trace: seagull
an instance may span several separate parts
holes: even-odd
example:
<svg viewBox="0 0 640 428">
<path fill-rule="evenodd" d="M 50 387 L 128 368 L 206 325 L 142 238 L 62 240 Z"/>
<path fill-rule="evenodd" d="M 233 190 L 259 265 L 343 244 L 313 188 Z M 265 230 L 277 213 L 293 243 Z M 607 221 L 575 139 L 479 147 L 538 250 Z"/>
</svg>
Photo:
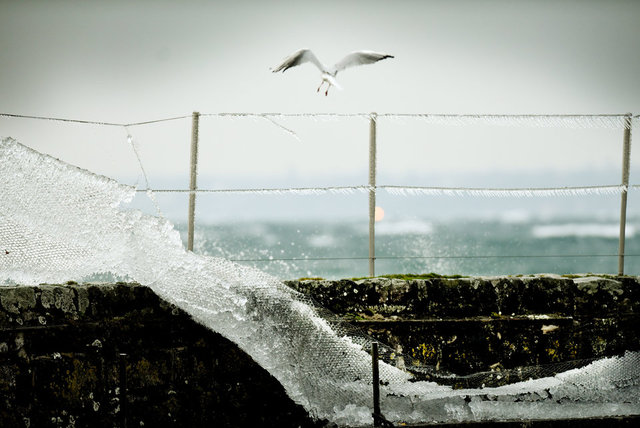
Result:
<svg viewBox="0 0 640 428">
<path fill-rule="evenodd" d="M 340 90 L 342 89 L 335 79 L 338 72 L 350 67 L 354 66 L 374 63 L 387 58 L 394 58 L 394 56 L 386 54 L 369 51 L 356 51 L 347 55 L 338 62 L 332 67 L 328 67 L 321 63 L 313 52 L 309 49 L 304 48 L 297 51 L 285 59 L 282 63 L 272 70 L 274 73 L 282 71 L 283 72 L 292 67 L 300 65 L 307 62 L 313 63 L 322 73 L 322 81 L 317 90 L 318 93 L 326 81 L 328 85 L 324 95 L 328 95 L 329 87 L 334 86 Z"/>
</svg>

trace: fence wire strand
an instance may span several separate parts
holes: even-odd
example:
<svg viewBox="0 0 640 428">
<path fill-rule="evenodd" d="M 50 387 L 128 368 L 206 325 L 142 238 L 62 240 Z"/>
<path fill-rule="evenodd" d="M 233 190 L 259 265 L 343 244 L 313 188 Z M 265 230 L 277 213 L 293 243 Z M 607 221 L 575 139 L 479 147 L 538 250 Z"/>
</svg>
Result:
<svg viewBox="0 0 640 428">
<path fill-rule="evenodd" d="M 624 114 L 442 114 L 420 113 L 376 113 L 376 119 L 384 118 L 397 119 L 418 119 L 427 123 L 461 125 L 482 123 L 496 125 L 548 127 L 569 128 L 587 128 L 622 129 L 631 127 L 631 123 L 640 120 L 640 115 Z M 265 119 L 286 118 L 302 118 L 323 119 L 356 118 L 370 119 L 373 113 L 285 113 L 267 112 L 263 113 L 249 112 L 222 112 L 220 113 L 202 113 L 200 117 L 259 118 Z M 0 113 L 2 117 L 68 122 L 104 126 L 139 126 L 190 118 L 192 115 L 186 115 L 135 122 L 126 123 L 63 118 L 5 113 Z M 273 123 L 277 126 L 282 127 L 277 123 Z"/>
<path fill-rule="evenodd" d="M 618 257 L 618 254 L 554 254 L 550 255 L 540 254 L 524 254 L 522 255 L 454 255 L 446 256 L 442 255 L 422 256 L 379 256 L 373 257 L 377 260 L 422 260 L 445 259 L 459 260 L 474 259 L 503 259 L 526 258 L 553 258 L 557 259 L 564 258 L 609 258 Z M 306 261 L 308 262 L 321 261 L 358 260 L 365 261 L 371 259 L 367 256 L 337 257 L 313 257 L 267 258 L 256 258 L 250 259 L 230 258 L 229 261 L 240 262 L 266 262 L 289 261 Z M 625 254 L 625 257 L 640 257 L 640 254 Z"/>
<path fill-rule="evenodd" d="M 598 194 L 610 195 L 619 194 L 628 190 L 626 186 L 614 185 L 538 188 L 482 188 L 384 185 L 373 188 L 369 186 L 344 186 L 288 188 L 220 189 L 150 189 L 149 182 L 141 160 L 132 139 L 130 127 L 140 126 L 190 118 L 192 115 L 187 115 L 136 122 L 124 123 L 14 114 L 10 113 L 0 113 L 4 117 L 65 122 L 104 126 L 119 126 L 125 129 L 128 141 L 137 159 L 146 183 L 145 192 L 202 193 L 239 193 L 316 195 L 328 193 L 347 194 L 382 189 L 393 195 L 407 196 L 411 195 L 448 196 L 519 197 L 550 196 L 578 196 Z M 277 122 L 275 118 L 311 118 L 316 119 L 359 118 L 379 120 L 380 118 L 403 119 L 411 118 L 435 124 L 445 124 L 464 125 L 478 123 L 501 125 L 571 128 L 618 128 L 629 129 L 634 121 L 638 121 L 640 115 L 623 114 L 559 115 L 537 114 L 512 115 L 496 114 L 432 114 L 410 113 L 265 113 L 240 112 L 203 113 L 200 117 L 241 118 L 263 119 L 301 141 L 295 131 Z M 628 187 L 635 190 L 640 186 L 633 185 Z"/>
<path fill-rule="evenodd" d="M 395 196 L 449 196 L 501 198 L 512 197 L 520 198 L 529 197 L 552 197 L 602 195 L 618 195 L 625 191 L 639 189 L 640 185 L 633 185 L 627 186 L 617 185 L 557 187 L 527 188 L 487 188 L 453 187 L 408 186 L 392 185 L 371 186 L 367 185 L 358 185 L 356 186 L 303 187 L 283 188 L 248 188 L 226 189 L 138 189 L 137 192 L 177 193 L 242 194 L 269 195 L 303 195 L 341 194 L 346 195 L 357 193 L 367 193 L 371 191 L 385 190 L 389 194 Z"/>
<path fill-rule="evenodd" d="M 157 212 L 162 215 L 154 193 L 195 193 L 281 195 L 286 194 L 305 195 L 369 193 L 384 190 L 393 196 L 460 196 L 483 197 L 531 197 L 609 195 L 624 194 L 629 190 L 639 189 L 640 185 L 613 185 L 535 188 L 488 188 L 376 185 L 281 188 L 209 189 L 152 189 L 133 137 L 129 128 L 191 118 L 193 115 L 186 115 L 135 122 L 123 123 L 4 113 L 0 113 L 0 117 L 73 123 L 86 125 L 122 127 L 126 133 L 128 143 L 134 153 L 144 178 L 146 188 L 136 192 L 145 192 L 155 205 Z M 501 114 L 426 114 L 404 113 L 274 113 L 227 112 L 199 114 L 200 117 L 265 120 L 300 141 L 296 131 L 280 123 L 280 119 L 293 119 L 334 120 L 344 118 L 356 118 L 378 121 L 382 119 L 398 120 L 415 119 L 430 124 L 460 126 L 482 124 L 501 126 L 563 128 L 576 129 L 631 129 L 634 123 L 640 122 L 640 115 L 625 114 L 557 115 L 540 114 L 507 115 Z M 408 259 L 477 259 L 500 258 L 567 258 L 590 257 L 620 257 L 608 254 L 594 255 L 579 254 L 575 255 L 495 255 L 481 256 L 471 255 L 437 256 L 374 256 L 375 260 Z M 236 259 L 243 262 L 298 261 L 345 260 L 368 260 L 372 257 L 346 257 L 306 258 Z M 627 255 L 623 257 L 636 257 L 640 255 Z"/>
<path fill-rule="evenodd" d="M 149 182 L 141 160 L 132 141 L 130 127 L 140 126 L 191 118 L 191 114 L 138 122 L 124 123 L 14 114 L 10 113 L 0 113 L 4 117 L 65 122 L 102 126 L 121 126 L 127 133 L 127 139 L 137 159 L 146 183 L 146 189 L 138 191 L 148 192 L 197 193 L 231 193 L 317 195 L 329 193 L 334 194 L 348 194 L 383 189 L 392 195 L 401 196 L 425 195 L 430 196 L 472 196 L 493 197 L 578 196 L 598 194 L 607 195 L 619 194 L 628 190 L 625 186 L 614 185 L 540 188 L 482 188 L 384 185 L 373 188 L 369 186 L 345 186 L 286 188 L 223 189 L 150 189 Z M 311 118 L 316 119 L 357 118 L 380 120 L 380 118 L 401 119 L 418 119 L 427 123 L 462 125 L 482 123 L 497 125 L 573 128 L 618 128 L 629 129 L 640 117 L 629 114 L 599 114 L 583 115 L 569 114 L 561 115 L 535 114 L 515 115 L 493 114 L 437 114 L 405 113 L 282 113 L 224 112 L 199 114 L 203 117 L 264 119 L 299 141 L 301 141 L 295 131 L 274 120 L 280 118 Z M 634 185 L 628 188 L 635 189 L 640 186 Z"/>
</svg>

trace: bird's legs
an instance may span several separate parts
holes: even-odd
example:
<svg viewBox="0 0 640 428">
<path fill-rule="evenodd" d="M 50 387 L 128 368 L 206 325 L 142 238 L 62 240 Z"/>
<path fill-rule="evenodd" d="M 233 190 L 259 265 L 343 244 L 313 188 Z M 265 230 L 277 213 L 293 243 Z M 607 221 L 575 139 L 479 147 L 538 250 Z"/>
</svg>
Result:
<svg viewBox="0 0 640 428">
<path fill-rule="evenodd" d="M 326 90 L 325 92 L 325 96 L 329 95 L 328 94 L 329 88 L 331 87 L 331 83 L 327 82 L 328 85 Z M 325 80 L 323 80 L 317 90 L 318 93 L 324 84 L 325 82 Z"/>
<path fill-rule="evenodd" d="M 327 85 L 327 88 L 325 92 L 325 96 L 327 96 L 329 90 L 332 85 L 332 84 L 327 75 L 323 74 L 322 81 L 320 85 L 317 90 L 317 92 L 320 92 L 320 90 L 326 81 Z"/>
</svg>

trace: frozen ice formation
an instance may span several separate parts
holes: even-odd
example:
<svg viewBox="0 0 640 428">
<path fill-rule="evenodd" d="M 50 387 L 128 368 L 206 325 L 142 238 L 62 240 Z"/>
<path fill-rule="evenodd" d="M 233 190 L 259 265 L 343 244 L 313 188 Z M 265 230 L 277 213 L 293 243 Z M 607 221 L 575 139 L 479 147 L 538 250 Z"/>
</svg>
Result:
<svg viewBox="0 0 640 428">
<path fill-rule="evenodd" d="M 235 342 L 257 362 L 279 380 L 292 399 L 305 407 L 312 416 L 344 425 L 371 424 L 372 381 L 369 350 L 371 341 L 278 280 L 258 270 L 217 258 L 201 256 L 185 250 L 178 234 L 167 220 L 124 208 L 123 204 L 133 197 L 135 189 L 39 153 L 10 139 L 0 142 L 0 244 L 0 282 L 26 284 L 49 282 L 81 281 L 91 275 L 104 272 L 133 280 L 150 287 L 160 296 L 191 314 L 194 319 Z M 381 364 L 381 410 L 388 420 L 411 422 L 559 418 L 640 414 L 640 353 L 628 352 L 623 356 L 599 360 L 583 368 L 567 371 L 554 376 L 500 387 L 457 390 L 430 382 L 415 380 L 411 374 L 386 363 Z"/>
</svg>

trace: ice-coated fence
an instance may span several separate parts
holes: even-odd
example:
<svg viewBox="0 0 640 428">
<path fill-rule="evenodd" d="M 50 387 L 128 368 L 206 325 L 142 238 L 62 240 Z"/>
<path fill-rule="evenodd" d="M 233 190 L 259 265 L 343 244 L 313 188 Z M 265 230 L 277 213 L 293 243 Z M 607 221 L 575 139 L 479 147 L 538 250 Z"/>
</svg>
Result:
<svg viewBox="0 0 640 428">
<path fill-rule="evenodd" d="M 620 195 L 618 254 L 608 254 L 607 257 L 618 257 L 618 274 L 623 275 L 625 256 L 636 256 L 625 254 L 625 235 L 628 191 L 637 187 L 629 184 L 631 130 L 638 117 L 631 114 L 574 115 L 484 115 L 364 113 L 199 113 L 141 122 L 123 123 L 53 118 L 12 114 L 0 114 L 7 118 L 58 121 L 97 126 L 119 127 L 125 129 L 128 143 L 135 154 L 146 183 L 137 191 L 161 193 L 188 194 L 188 215 L 187 248 L 193 250 L 196 219 L 196 194 L 289 194 L 313 196 L 327 194 L 368 194 L 369 225 L 368 230 L 368 275 L 375 276 L 376 255 L 376 223 L 375 219 L 376 197 L 381 190 L 387 194 L 418 197 L 423 196 L 462 196 L 496 198 L 558 197 L 596 195 Z M 525 130 L 529 128 L 580 129 L 621 129 L 622 151 L 622 177 L 619 183 L 608 183 L 600 185 L 553 187 L 453 187 L 387 184 L 378 182 L 377 166 L 378 148 L 377 124 L 381 121 L 397 122 L 414 120 L 430 124 L 458 127 L 463 127 L 481 124 L 499 127 L 513 127 Z M 199 187 L 197 182 L 198 168 L 199 125 L 201 118 L 217 118 L 231 120 L 244 120 L 263 121 L 282 131 L 285 136 L 299 139 L 297 132 L 285 122 L 291 119 L 304 119 L 318 121 L 329 121 L 339 119 L 369 121 L 368 181 L 359 185 L 337 186 L 224 188 Z M 189 163 L 189 188 L 165 189 L 150 189 L 143 160 L 137 151 L 132 132 L 133 128 L 171 121 L 186 121 L 191 118 L 191 152 Z M 314 260 L 306 256 L 303 260 Z M 271 257 L 275 262 L 279 259 Z"/>
</svg>

